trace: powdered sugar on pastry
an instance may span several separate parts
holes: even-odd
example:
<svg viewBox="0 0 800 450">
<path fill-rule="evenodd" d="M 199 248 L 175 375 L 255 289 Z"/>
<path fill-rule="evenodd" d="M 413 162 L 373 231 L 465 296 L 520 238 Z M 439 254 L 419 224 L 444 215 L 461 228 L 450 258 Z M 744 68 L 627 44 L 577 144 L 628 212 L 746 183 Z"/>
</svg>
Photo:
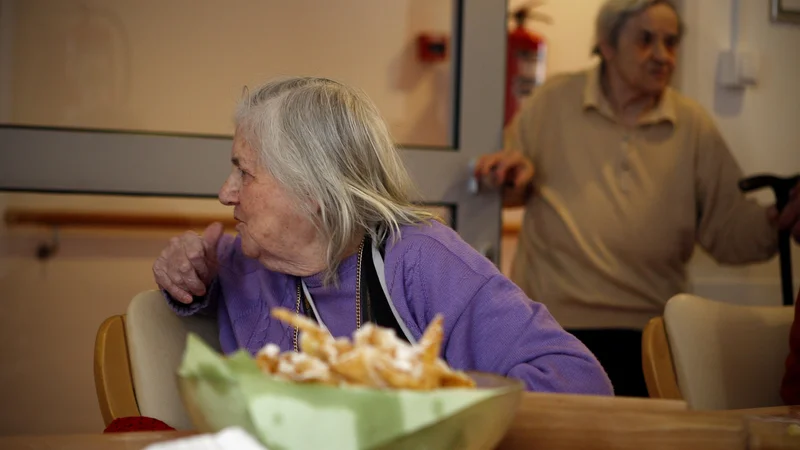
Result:
<svg viewBox="0 0 800 450">
<path fill-rule="evenodd" d="M 276 345 L 272 343 L 269 343 L 258 352 L 257 357 L 262 355 L 267 358 L 272 359 L 277 358 L 280 354 L 280 348 Z"/>
<path fill-rule="evenodd" d="M 288 352 L 281 354 L 277 346 L 269 344 L 256 354 L 256 358 L 259 368 L 264 372 L 289 381 L 320 383 L 336 385 L 353 385 L 377 388 L 424 390 L 443 388 L 475 388 L 474 381 L 462 372 L 452 370 L 439 356 L 443 335 L 443 318 L 437 315 L 424 332 L 418 345 L 413 346 L 399 339 L 393 330 L 368 323 L 354 333 L 352 341 L 344 338 L 335 339 L 324 329 L 319 327 L 312 321 L 282 308 L 274 308 L 273 316 L 297 328 L 301 334 L 299 341 L 300 353 Z"/>
</svg>

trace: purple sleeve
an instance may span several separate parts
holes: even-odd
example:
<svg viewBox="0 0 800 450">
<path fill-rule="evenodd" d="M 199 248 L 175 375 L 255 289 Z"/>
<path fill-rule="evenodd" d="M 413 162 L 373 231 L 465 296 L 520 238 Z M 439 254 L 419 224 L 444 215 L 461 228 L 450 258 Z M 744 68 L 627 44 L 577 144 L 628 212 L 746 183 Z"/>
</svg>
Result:
<svg viewBox="0 0 800 450">
<path fill-rule="evenodd" d="M 590 351 L 576 338 L 564 330 L 552 317 L 545 306 L 528 299 L 517 286 L 500 274 L 488 280 L 469 301 L 454 323 L 450 324 L 448 342 L 445 351 L 448 359 L 476 370 L 503 374 L 522 380 L 529 391 L 602 395 L 613 395 L 613 388 L 604 370 Z"/>
<path fill-rule="evenodd" d="M 419 241 L 404 255 L 405 293 L 412 321 L 423 330 L 436 314 L 444 315 L 445 338 L 443 344 L 443 354 L 448 363 L 455 368 L 495 373 L 521 379 L 529 391 L 605 395 L 613 395 L 613 388 L 604 370 L 591 352 L 576 338 L 564 330 L 554 319 L 543 304 L 530 300 L 519 287 L 499 272 L 493 264 L 459 239 L 444 243 L 431 240 Z"/>
</svg>

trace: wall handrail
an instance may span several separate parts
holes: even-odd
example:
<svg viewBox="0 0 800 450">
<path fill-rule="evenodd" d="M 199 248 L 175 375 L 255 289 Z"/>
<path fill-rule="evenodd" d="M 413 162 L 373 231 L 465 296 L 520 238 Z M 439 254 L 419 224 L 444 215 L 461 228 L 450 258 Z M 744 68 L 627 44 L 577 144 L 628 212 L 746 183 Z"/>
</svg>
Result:
<svg viewBox="0 0 800 450">
<path fill-rule="evenodd" d="M 7 226 L 43 226 L 61 228 L 106 228 L 139 229 L 181 229 L 204 228 L 212 222 L 221 222 L 227 228 L 233 228 L 236 223 L 235 219 L 229 215 L 223 216 L 219 215 L 184 213 L 136 213 L 124 211 L 89 211 L 27 208 L 11 207 L 6 210 L 4 219 Z"/>
<path fill-rule="evenodd" d="M 108 228 L 139 229 L 187 229 L 204 228 L 212 222 L 221 222 L 226 228 L 235 228 L 236 220 L 231 216 L 189 213 L 137 213 L 122 211 L 90 211 L 11 207 L 6 209 L 4 220 L 7 226 L 44 226 L 60 228 Z M 503 235 L 518 235 L 521 225 L 515 221 L 503 222 L 502 231 Z"/>
</svg>

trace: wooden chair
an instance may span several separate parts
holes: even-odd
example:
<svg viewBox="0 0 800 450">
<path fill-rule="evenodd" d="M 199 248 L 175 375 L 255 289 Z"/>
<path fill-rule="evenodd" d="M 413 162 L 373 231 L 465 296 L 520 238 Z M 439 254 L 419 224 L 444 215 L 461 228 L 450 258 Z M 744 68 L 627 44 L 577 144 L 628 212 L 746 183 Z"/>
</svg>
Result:
<svg viewBox="0 0 800 450">
<path fill-rule="evenodd" d="M 654 318 L 646 326 L 643 336 L 643 369 L 649 393 L 652 398 L 684 399 L 691 409 L 742 409 L 782 405 L 779 389 L 788 350 L 788 338 L 793 316 L 793 306 L 743 306 L 710 300 L 682 293 L 669 300 L 663 317 Z"/>
<path fill-rule="evenodd" d="M 95 385 L 101 413 L 106 426 L 116 418 L 122 417 L 139 416 L 140 414 L 134 391 L 129 361 L 125 331 L 125 315 L 116 315 L 108 318 L 100 325 L 96 336 L 94 356 L 94 369 Z"/>
<path fill-rule="evenodd" d="M 191 429 L 192 424 L 184 409 L 178 392 L 176 374 L 185 347 L 186 335 L 190 332 L 194 332 L 219 351 L 219 344 L 216 320 L 208 317 L 178 317 L 169 308 L 159 290 L 144 291 L 133 298 L 125 315 L 111 316 L 103 322 L 98 330 L 95 344 L 94 367 L 95 382 L 100 409 L 106 426 L 115 418 L 141 415 L 158 419 L 178 429 Z"/>
<path fill-rule="evenodd" d="M 677 383 L 673 362 L 667 337 L 663 317 L 657 317 L 650 320 L 643 331 L 642 344 L 643 369 L 648 392 L 651 398 L 666 399 L 683 399 Z"/>
</svg>

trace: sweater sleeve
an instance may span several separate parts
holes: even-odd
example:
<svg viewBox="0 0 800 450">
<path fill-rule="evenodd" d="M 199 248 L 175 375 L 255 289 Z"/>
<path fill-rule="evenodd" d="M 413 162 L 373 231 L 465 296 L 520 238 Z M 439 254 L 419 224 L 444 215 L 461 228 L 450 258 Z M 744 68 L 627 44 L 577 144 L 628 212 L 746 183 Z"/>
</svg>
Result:
<svg viewBox="0 0 800 450">
<path fill-rule="evenodd" d="M 218 305 L 219 287 L 218 279 L 214 279 L 207 290 L 206 295 L 202 296 L 193 296 L 193 303 L 185 304 L 176 300 L 165 289 L 160 289 L 169 307 L 179 316 L 190 316 L 195 315 L 214 316 L 216 312 L 216 306 Z"/>
<path fill-rule="evenodd" d="M 458 369 L 489 372 L 520 379 L 530 391 L 608 395 L 614 394 L 611 384 L 604 370 L 590 351 L 576 338 L 564 330 L 554 319 L 543 304 L 531 301 L 516 285 L 498 271 L 495 266 L 465 243 L 455 253 L 446 246 L 434 241 L 418 246 L 422 257 L 410 257 L 415 263 L 407 274 L 406 291 L 413 304 L 425 304 L 424 313 L 414 315 L 426 322 L 416 324 L 423 330 L 436 314 L 443 314 L 445 324 L 444 357 L 451 366 Z"/>
<path fill-rule="evenodd" d="M 468 354 L 475 369 L 482 371 L 501 373 L 522 380 L 529 391 L 607 395 L 613 395 L 612 386 L 603 368 L 587 348 L 576 338 L 561 328 L 543 305 L 530 300 L 515 286 L 500 274 L 488 280 L 468 303 L 451 329 L 447 352 L 455 356 Z"/>
<path fill-rule="evenodd" d="M 717 262 L 725 264 L 740 264 L 764 261 L 774 256 L 777 250 L 777 228 L 768 221 L 766 209 L 740 192 L 738 188 L 738 181 L 743 177 L 743 173 L 722 137 L 710 118 L 702 114 L 699 121 L 697 156 L 696 185 L 698 218 L 697 239 L 700 245 L 713 256 Z"/>
</svg>

